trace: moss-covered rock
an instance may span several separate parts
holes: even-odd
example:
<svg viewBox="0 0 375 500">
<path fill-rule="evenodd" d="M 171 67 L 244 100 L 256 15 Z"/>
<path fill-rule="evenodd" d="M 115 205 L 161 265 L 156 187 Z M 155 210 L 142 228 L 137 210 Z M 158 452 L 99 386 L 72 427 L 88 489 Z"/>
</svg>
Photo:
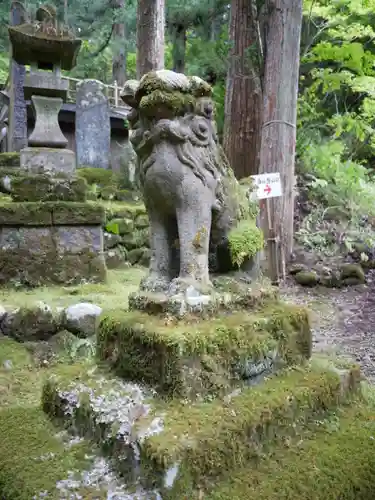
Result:
<svg viewBox="0 0 375 500">
<path fill-rule="evenodd" d="M 44 175 L 21 175 L 12 179 L 11 184 L 11 193 L 12 199 L 16 202 L 38 202 L 55 201 L 82 202 L 86 201 L 87 184 L 84 178 L 68 179 L 57 179 Z"/>
<path fill-rule="evenodd" d="M 20 165 L 20 154 L 16 152 L 10 152 L 8 153 L 0 153 L 0 167 L 19 167 Z"/>
<path fill-rule="evenodd" d="M 246 499 L 271 500 L 277 499 L 300 500 L 326 500 L 330 499 L 355 500 L 367 500 L 375 496 L 374 467 L 375 469 L 374 440 L 375 429 L 374 408 L 359 406 L 359 408 L 348 408 L 329 419 L 313 434 L 307 432 L 303 435 L 297 437 L 298 443 L 291 447 L 282 446 L 270 457 L 264 460 L 255 468 L 243 464 L 241 468 L 219 484 L 215 481 L 210 494 L 204 492 L 204 498 L 210 500 L 242 500 Z M 186 492 L 192 500 L 202 498 L 202 491 Z"/>
<path fill-rule="evenodd" d="M 151 250 L 148 248 L 142 248 L 143 252 L 141 257 L 138 262 L 139 265 L 145 267 L 149 267 L 151 258 Z"/>
<path fill-rule="evenodd" d="M 344 285 L 356 285 L 365 283 L 366 279 L 365 274 L 360 264 L 352 264 L 348 263 L 341 266 L 341 278 Z"/>
<path fill-rule="evenodd" d="M 132 234 L 134 230 L 134 223 L 132 219 L 122 218 L 115 218 L 110 221 L 110 226 L 114 229 L 113 233 L 121 235 L 120 236 L 131 234 Z"/>
<path fill-rule="evenodd" d="M 219 387 L 215 387 L 215 372 L 221 371 L 227 377 L 227 390 L 232 381 L 242 376 L 246 378 L 253 365 L 268 363 L 271 353 L 275 353 L 271 363 L 272 367 L 295 363 L 311 355 L 311 334 L 306 310 L 282 304 L 264 308 L 261 312 L 250 314 L 240 312 L 218 318 L 202 319 L 194 322 L 184 321 L 173 321 L 167 325 L 164 318 L 152 317 L 138 311 L 108 313 L 101 321 L 98 334 L 98 353 L 101 359 L 109 361 L 118 374 L 126 378 L 157 386 L 161 392 L 171 395 L 188 395 L 192 397 L 209 392 L 223 391 L 222 380 Z"/>
<path fill-rule="evenodd" d="M 133 265 L 139 262 L 143 255 L 144 251 L 144 249 L 140 248 L 136 248 L 134 249 L 129 251 L 128 254 L 128 259 L 131 265 L 132 264 Z"/>
<path fill-rule="evenodd" d="M 147 214 L 141 214 L 137 216 L 135 220 L 135 226 L 137 229 L 141 229 L 148 228 L 149 226 L 149 219 Z"/>
<path fill-rule="evenodd" d="M 105 253 L 105 257 L 106 263 L 108 269 L 115 269 L 121 267 L 127 261 L 128 255 L 127 250 L 121 247 L 117 247 L 106 251 Z"/>
<path fill-rule="evenodd" d="M 99 195 L 101 199 L 106 201 L 115 200 L 116 198 L 117 188 L 112 186 L 106 186 L 102 188 L 101 187 L 99 194 Z"/>
<path fill-rule="evenodd" d="M 55 334 L 57 333 L 59 327 L 57 314 L 46 304 L 39 304 L 32 308 L 22 307 L 12 312 L 8 312 L 1 324 L 1 330 L 6 335 L 20 341 L 35 340 L 47 340 Z"/>
<path fill-rule="evenodd" d="M 142 199 L 141 198 L 140 194 L 132 190 L 128 189 L 118 189 L 115 194 L 115 198 L 117 201 L 135 203 L 133 202 L 138 202 Z"/>
<path fill-rule="evenodd" d="M 114 186 L 117 180 L 116 175 L 112 170 L 110 170 L 99 168 L 80 166 L 76 171 L 78 176 L 85 179 L 89 185 L 95 184 L 102 187 L 109 186 Z"/>
<path fill-rule="evenodd" d="M 274 450 L 275 445 L 283 443 L 300 432 L 303 425 L 317 418 L 322 419 L 325 411 L 335 409 L 339 404 L 355 396 L 356 390 L 344 390 L 339 376 L 335 371 L 309 367 L 304 369 L 288 370 L 267 380 L 262 384 L 253 388 L 247 388 L 224 401 L 186 405 L 179 403 L 170 406 L 163 417 L 164 430 L 146 439 L 141 451 L 146 464 L 148 460 L 154 477 L 158 475 L 165 484 L 168 473 L 175 469 L 175 476 L 170 488 L 163 490 L 163 498 L 172 499 L 189 494 L 192 489 L 216 480 L 221 476 L 231 475 L 242 465 L 247 463 L 255 468 L 259 457 L 265 456 Z M 359 379 L 357 371 L 353 370 L 352 376 L 354 388 L 358 389 Z M 251 496 L 240 498 L 257 498 Z"/>
<path fill-rule="evenodd" d="M 319 282 L 319 278 L 318 274 L 314 271 L 300 271 L 294 275 L 294 277 L 297 283 L 303 286 L 312 287 L 316 286 Z"/>
<path fill-rule="evenodd" d="M 149 230 L 145 228 L 141 230 L 138 229 L 133 231 L 131 234 L 127 234 L 122 237 L 122 243 L 128 251 L 135 249 L 139 249 L 143 247 L 149 247 Z"/>
</svg>

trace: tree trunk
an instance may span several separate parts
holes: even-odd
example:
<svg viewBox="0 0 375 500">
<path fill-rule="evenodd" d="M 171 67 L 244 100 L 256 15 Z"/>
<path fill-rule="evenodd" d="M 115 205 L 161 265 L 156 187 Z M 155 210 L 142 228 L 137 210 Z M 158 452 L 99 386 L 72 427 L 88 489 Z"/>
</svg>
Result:
<svg viewBox="0 0 375 500">
<path fill-rule="evenodd" d="M 173 69 L 175 72 L 184 73 L 185 69 L 186 42 L 186 30 L 185 25 L 177 24 L 172 27 L 173 33 L 173 49 L 172 53 L 173 59 Z"/>
<path fill-rule="evenodd" d="M 264 95 L 263 123 L 260 162 L 260 173 L 280 172 L 282 182 L 283 196 L 269 200 L 270 216 L 275 232 L 280 238 L 280 248 L 279 269 L 285 274 L 285 263 L 289 260 L 293 247 L 294 187 L 296 129 L 300 39 L 302 18 L 302 0 L 266 0 L 266 50 L 263 91 Z M 262 221 L 265 234 L 269 234 L 266 221 Z"/>
<path fill-rule="evenodd" d="M 164 68 L 164 38 L 165 16 L 165 0 L 138 0 L 137 17 L 137 79 L 141 78 L 147 72 Z"/>
<path fill-rule="evenodd" d="M 124 86 L 126 79 L 126 57 L 125 22 L 118 22 L 119 20 L 117 18 L 113 24 L 113 32 L 114 52 L 112 62 L 112 75 L 113 81 L 116 81 L 119 86 L 122 87 Z M 112 0 L 112 5 L 115 10 L 115 15 L 117 10 L 123 9 L 125 4 L 123 0 Z"/>
<path fill-rule="evenodd" d="M 223 143 L 224 149 L 233 168 L 237 178 L 241 178 L 258 173 L 262 116 L 262 93 L 259 66 L 259 52 L 260 48 L 255 11 L 250 0 L 232 0 L 230 21 L 229 36 L 232 47 L 230 51 L 226 90 L 224 136 Z"/>
</svg>

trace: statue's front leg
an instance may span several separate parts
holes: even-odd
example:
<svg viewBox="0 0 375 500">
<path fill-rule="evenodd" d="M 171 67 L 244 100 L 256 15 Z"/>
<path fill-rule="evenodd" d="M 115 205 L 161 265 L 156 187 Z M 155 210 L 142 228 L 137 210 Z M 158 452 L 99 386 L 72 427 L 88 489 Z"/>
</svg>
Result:
<svg viewBox="0 0 375 500">
<path fill-rule="evenodd" d="M 178 281 L 200 285 L 205 287 L 210 285 L 208 260 L 209 250 L 209 244 L 211 225 L 211 204 L 196 199 L 194 204 L 186 206 L 177 210 L 177 219 L 179 236 L 180 254 L 180 272 Z"/>
<path fill-rule="evenodd" d="M 150 225 L 150 244 L 151 256 L 148 276 L 142 280 L 141 285 L 142 290 L 157 292 L 167 291 L 171 280 L 171 254 L 170 233 L 169 220 L 151 208 L 148 212 Z"/>
</svg>

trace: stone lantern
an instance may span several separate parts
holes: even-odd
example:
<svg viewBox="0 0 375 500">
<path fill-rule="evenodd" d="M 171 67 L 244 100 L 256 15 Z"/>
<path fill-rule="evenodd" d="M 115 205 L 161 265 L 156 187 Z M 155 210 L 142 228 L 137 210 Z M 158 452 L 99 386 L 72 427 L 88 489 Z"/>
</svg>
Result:
<svg viewBox="0 0 375 500">
<path fill-rule="evenodd" d="M 74 66 L 81 42 L 65 29 L 57 25 L 55 8 L 48 6 L 38 8 L 36 21 L 8 28 L 15 61 L 23 65 L 30 65 L 31 69 L 25 78 L 24 87 L 25 98 L 32 101 L 36 119 L 34 129 L 28 139 L 28 146 L 20 151 L 20 168 L 13 168 L 9 175 L 9 190 L 12 200 L 0 203 L 0 285 L 15 283 L 32 287 L 50 284 L 78 284 L 83 282 L 100 282 L 106 279 L 106 267 L 103 249 L 103 226 L 105 219 L 105 209 L 99 204 L 87 202 L 87 182 L 76 174 L 76 154 L 66 148 L 68 143 L 59 126 L 58 114 L 67 95 L 68 84 L 61 76 L 61 70 L 69 70 Z"/>
<path fill-rule="evenodd" d="M 28 148 L 21 150 L 21 167 L 33 173 L 42 173 L 69 176 L 73 175 L 76 165 L 75 154 L 71 151 L 66 149 L 68 143 L 59 126 L 58 115 L 64 101 L 66 101 L 68 89 L 68 81 L 61 79 L 61 70 L 70 70 L 75 66 L 77 57 L 81 44 L 81 40 L 76 38 L 64 27 L 57 25 L 55 8 L 48 6 L 43 6 L 38 9 L 35 22 L 9 27 L 9 34 L 13 50 L 13 57 L 16 62 L 23 65 L 30 65 L 30 72 L 25 76 L 24 89 L 25 99 L 32 101 L 35 114 L 35 127 L 28 139 Z"/>
</svg>

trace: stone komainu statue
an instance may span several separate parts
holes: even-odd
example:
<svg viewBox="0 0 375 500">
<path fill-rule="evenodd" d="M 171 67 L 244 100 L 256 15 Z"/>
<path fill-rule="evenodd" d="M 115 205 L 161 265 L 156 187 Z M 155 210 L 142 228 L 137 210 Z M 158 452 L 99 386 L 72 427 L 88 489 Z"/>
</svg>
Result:
<svg viewBox="0 0 375 500">
<path fill-rule="evenodd" d="M 187 76 L 167 70 L 159 70 L 145 75 L 140 81 L 130 80 L 125 85 L 122 98 L 132 109 L 127 118 L 132 131 L 130 138 L 138 158 L 140 182 L 150 222 L 150 244 L 152 253 L 149 274 L 140 287 L 146 290 L 176 293 L 185 282 L 209 285 L 209 259 L 216 272 L 223 266 L 218 257 L 220 247 L 224 245 L 229 230 L 237 218 L 239 208 L 235 191 L 237 183 L 232 171 L 218 142 L 214 119 L 214 106 L 212 98 L 212 88 L 200 78 Z"/>
</svg>

